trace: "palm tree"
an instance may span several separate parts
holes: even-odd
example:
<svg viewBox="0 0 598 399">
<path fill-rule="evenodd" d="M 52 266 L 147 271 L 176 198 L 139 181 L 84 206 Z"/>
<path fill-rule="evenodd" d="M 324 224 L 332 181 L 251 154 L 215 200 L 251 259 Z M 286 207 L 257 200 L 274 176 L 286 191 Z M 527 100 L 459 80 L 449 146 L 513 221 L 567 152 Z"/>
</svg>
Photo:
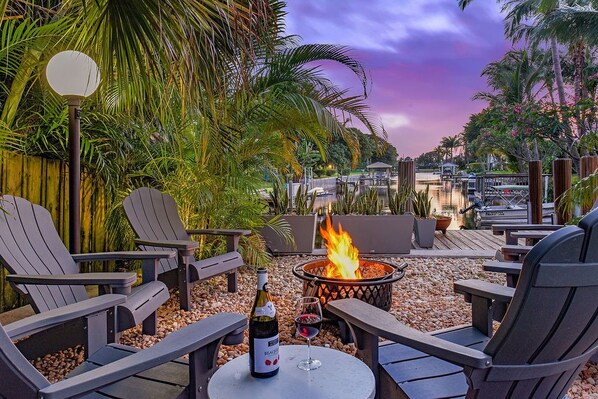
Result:
<svg viewBox="0 0 598 399">
<path fill-rule="evenodd" d="M 452 163 L 454 155 L 454 150 L 459 147 L 461 146 L 461 141 L 459 135 L 454 135 L 456 136 L 451 136 L 443 137 L 441 140 L 440 146 L 445 149 L 445 154 L 449 156 L 450 156 L 450 160 Z"/>
<path fill-rule="evenodd" d="M 264 206 L 253 196 L 266 171 L 296 168 L 299 164 L 295 152 L 297 142 L 309 138 L 323 155 L 329 140 L 339 137 L 352 145 L 354 158 L 358 159 L 358 140 L 348 127 L 351 118 L 360 120 L 372 134 L 384 135 L 384 130 L 373 124 L 365 103 L 366 73 L 345 47 L 313 44 L 298 46 L 295 38 L 281 37 L 285 4 L 277 0 L 252 2 L 246 0 L 198 2 L 194 0 L 127 2 L 116 0 L 54 1 L 49 9 L 42 1 L 20 2 L 11 2 L 3 8 L 18 19 L 1 21 L 0 104 L 4 104 L 0 137 L 13 138 L 28 153 L 64 158 L 66 145 L 66 116 L 62 100 L 51 94 L 39 81 L 45 62 L 54 52 L 64 48 L 77 48 L 88 53 L 98 61 L 104 76 L 100 94 L 85 101 L 82 124 L 82 162 L 101 180 L 110 184 L 115 204 L 131 188 L 141 185 L 153 185 L 170 192 L 181 206 L 181 212 L 193 225 L 257 227 Z M 348 68 L 361 80 L 364 95 L 352 95 L 326 78 L 321 68 L 314 64 L 332 60 Z M 264 263 L 258 235 L 242 245 L 253 264 Z M 108 221 L 112 227 L 123 221 L 115 205 Z M 207 241 L 201 249 L 208 251 L 224 243 Z M 123 246 L 123 237 L 111 237 Z M 116 233 L 127 229 L 111 228 Z"/>
<path fill-rule="evenodd" d="M 433 150 L 438 156 L 440 163 L 444 162 L 445 158 L 446 160 L 447 153 L 447 149 L 441 145 L 437 145 Z"/>
<path fill-rule="evenodd" d="M 588 40 L 585 36 L 586 29 L 585 24 L 593 22 L 586 19 L 572 20 L 568 14 L 563 14 L 563 10 L 567 10 L 572 6 L 582 10 L 591 10 L 592 0 L 570 0 L 566 1 L 548 0 L 543 0 L 542 7 L 547 11 L 540 14 L 534 25 L 530 26 L 523 25 L 519 27 L 520 35 L 537 42 L 548 39 L 569 45 L 569 51 L 573 64 L 573 85 L 575 101 L 582 101 L 588 98 L 588 91 L 584 79 L 587 63 L 586 57 Z M 577 130 L 577 136 L 581 137 L 587 132 L 581 113 L 578 117 Z"/>
<path fill-rule="evenodd" d="M 527 28 L 529 23 L 537 22 L 538 18 L 548 15 L 558 8 L 559 4 L 559 0 L 496 0 L 503 5 L 503 11 L 507 11 L 505 30 L 506 35 L 515 41 L 521 38 L 523 32 L 531 32 Z M 566 105 L 565 89 L 562 72 L 560 56 L 556 36 L 549 37 L 554 77 L 560 105 Z M 461 9 L 465 9 L 473 0 L 457 0 Z"/>
<path fill-rule="evenodd" d="M 164 95 L 173 87 L 188 104 L 201 96 L 213 96 L 216 89 L 225 87 L 229 83 L 222 80 L 222 68 L 251 54 L 251 48 L 265 30 L 281 29 L 271 25 L 279 22 L 282 6 L 281 2 L 261 0 L 250 4 L 245 0 L 199 2 L 192 0 L 156 0 L 125 2 L 117 0 L 79 0 L 49 1 L 34 0 L 27 2 L 2 2 L 3 16 L 1 28 L 4 32 L 15 34 L 29 26 L 25 41 L 15 42 L 16 47 L 3 47 L 4 51 L 12 53 L 21 60 L 14 66 L 11 83 L 6 89 L 7 93 L 1 119 L 8 129 L 12 126 L 25 90 L 35 80 L 52 54 L 64 48 L 77 49 L 87 53 L 96 60 L 102 72 L 103 82 L 98 98 L 107 100 L 101 105 L 107 108 L 131 111 L 135 110 L 155 112 L 156 104 L 164 104 Z"/>
<path fill-rule="evenodd" d="M 472 99 L 480 99 L 488 101 L 491 105 L 510 105 L 526 103 L 534 101 L 547 86 L 548 66 L 546 53 L 537 48 L 533 47 L 525 50 L 511 50 L 500 60 L 487 65 L 482 72 L 482 76 L 486 77 L 487 84 L 494 92 L 479 92 L 474 95 Z"/>
<path fill-rule="evenodd" d="M 255 50 L 259 58 L 245 64 L 244 80 L 230 90 L 226 98 L 210 113 L 196 114 L 184 113 L 185 119 L 160 120 L 159 125 L 165 127 L 161 134 L 162 140 L 152 145 L 138 175 L 145 181 L 153 181 L 173 195 L 180 207 L 183 218 L 190 223 L 208 228 L 216 226 L 243 226 L 256 229 L 262 221 L 260 215 L 263 209 L 256 197 L 247 194 L 254 193 L 266 172 L 270 175 L 291 173 L 289 166 L 300 173 L 301 161 L 296 150 L 298 143 L 310 141 L 322 152 L 332 137 L 345 137 L 345 141 L 354 139 L 352 132 L 336 118 L 334 112 L 342 112 L 365 121 L 376 133 L 376 127 L 367 119 L 367 110 L 360 97 L 350 97 L 325 78 L 320 68 L 306 67 L 307 62 L 336 61 L 351 68 L 358 74 L 362 70 L 357 62 L 347 55 L 347 49 L 334 46 L 309 45 L 299 46 L 288 45 L 269 51 Z M 253 249 L 253 262 L 263 264 L 265 260 L 255 246 L 260 243 L 246 243 L 245 250 Z M 202 250 L 211 250 L 211 246 L 203 245 Z M 193 123 L 200 118 L 201 124 Z"/>
</svg>

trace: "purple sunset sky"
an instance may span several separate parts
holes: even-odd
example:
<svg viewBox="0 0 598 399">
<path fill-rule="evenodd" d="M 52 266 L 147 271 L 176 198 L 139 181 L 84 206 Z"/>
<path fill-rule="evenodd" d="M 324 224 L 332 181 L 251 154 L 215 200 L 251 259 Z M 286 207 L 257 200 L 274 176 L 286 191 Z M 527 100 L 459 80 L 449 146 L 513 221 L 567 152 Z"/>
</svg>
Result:
<svg viewBox="0 0 598 399">
<path fill-rule="evenodd" d="M 435 147 L 443 136 L 459 134 L 471 115 L 486 106 L 484 102 L 470 100 L 473 94 L 486 88 L 484 79 L 479 76 L 483 67 L 490 62 L 499 59 L 512 46 L 504 39 L 502 17 L 495 1 L 481 0 L 475 1 L 463 12 L 457 7 L 457 0 L 343 0 L 291 0 L 287 2 L 286 33 L 302 36 L 302 43 L 330 43 L 348 46 L 353 49 L 351 54 L 363 64 L 370 78 L 371 89 L 367 101 L 372 110 L 382 121 L 387 131 L 390 142 L 395 145 L 400 156 L 414 157 Z M 359 93 L 359 81 L 345 68 L 327 63 L 326 72 L 339 87 L 352 89 L 354 93 Z"/>
</svg>

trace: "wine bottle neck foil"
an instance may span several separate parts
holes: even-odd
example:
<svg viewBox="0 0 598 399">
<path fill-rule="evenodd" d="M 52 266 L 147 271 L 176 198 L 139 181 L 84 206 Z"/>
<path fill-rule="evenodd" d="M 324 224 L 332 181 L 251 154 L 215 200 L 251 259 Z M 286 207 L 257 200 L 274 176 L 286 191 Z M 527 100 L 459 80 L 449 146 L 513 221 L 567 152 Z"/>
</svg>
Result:
<svg viewBox="0 0 598 399">
<path fill-rule="evenodd" d="M 262 272 L 260 271 L 262 270 L 258 271 L 258 278 L 257 289 L 260 290 L 267 290 L 266 285 L 267 287 L 268 277 L 267 272 Z"/>
</svg>

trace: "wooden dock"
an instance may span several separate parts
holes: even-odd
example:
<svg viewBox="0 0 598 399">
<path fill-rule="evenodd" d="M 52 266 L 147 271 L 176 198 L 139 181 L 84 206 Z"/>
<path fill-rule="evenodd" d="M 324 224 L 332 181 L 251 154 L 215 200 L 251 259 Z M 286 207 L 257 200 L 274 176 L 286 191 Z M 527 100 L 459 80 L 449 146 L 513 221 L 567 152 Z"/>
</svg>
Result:
<svg viewBox="0 0 598 399">
<path fill-rule="evenodd" d="M 427 249 L 420 248 L 414 241 L 412 245 L 412 249 L 410 254 L 405 256 L 417 257 L 421 256 L 426 257 L 456 257 L 479 258 L 492 258 L 500 247 L 505 244 L 504 236 L 497 236 L 493 235 L 491 230 L 448 230 L 445 236 L 440 232 L 436 232 L 434 244 L 433 248 Z"/>
</svg>

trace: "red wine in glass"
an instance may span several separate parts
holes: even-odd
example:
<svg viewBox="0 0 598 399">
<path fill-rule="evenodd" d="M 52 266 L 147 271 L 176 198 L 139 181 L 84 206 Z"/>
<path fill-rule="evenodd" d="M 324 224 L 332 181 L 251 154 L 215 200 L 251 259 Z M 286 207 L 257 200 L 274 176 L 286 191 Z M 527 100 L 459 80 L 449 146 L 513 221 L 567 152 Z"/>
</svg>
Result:
<svg viewBox="0 0 598 399">
<path fill-rule="evenodd" d="M 319 298 L 313 297 L 302 297 L 297 302 L 294 320 L 297 328 L 297 333 L 301 336 L 307 339 L 307 350 L 308 358 L 299 362 L 298 367 L 303 370 L 314 370 L 320 367 L 321 363 L 319 360 L 311 358 L 311 339 L 319 333 L 322 322 L 322 311 Z"/>
<path fill-rule="evenodd" d="M 316 336 L 319 332 L 321 327 L 322 319 L 319 315 L 313 314 L 303 314 L 296 317 L 295 320 L 297 331 L 302 337 L 310 339 Z"/>
</svg>

